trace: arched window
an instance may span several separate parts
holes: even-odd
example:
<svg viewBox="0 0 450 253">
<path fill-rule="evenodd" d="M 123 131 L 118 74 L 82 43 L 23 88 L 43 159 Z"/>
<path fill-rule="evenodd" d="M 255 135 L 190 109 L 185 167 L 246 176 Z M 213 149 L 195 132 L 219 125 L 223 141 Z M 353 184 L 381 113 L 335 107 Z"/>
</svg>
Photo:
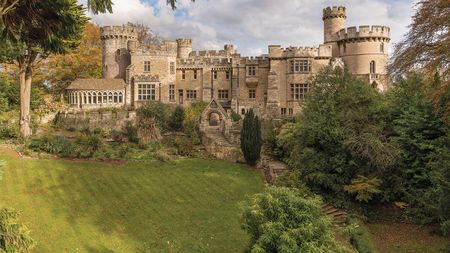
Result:
<svg viewBox="0 0 450 253">
<path fill-rule="evenodd" d="M 123 103 L 123 95 L 121 91 L 119 94 L 119 103 Z"/>
<path fill-rule="evenodd" d="M 113 101 L 113 96 L 112 92 L 109 92 L 109 94 L 108 103 L 112 103 Z"/>
<path fill-rule="evenodd" d="M 114 94 L 114 101 L 113 99 L 114 103 L 118 103 L 118 95 L 116 91 Z"/>
<path fill-rule="evenodd" d="M 375 74 L 376 72 L 376 66 L 375 61 L 371 61 L 370 64 L 370 74 Z"/>
<path fill-rule="evenodd" d="M 87 102 L 87 95 L 84 91 L 83 96 L 84 94 L 84 99 L 82 104 L 86 104 Z"/>
<path fill-rule="evenodd" d="M 88 104 L 92 104 L 92 96 L 91 92 L 88 92 Z"/>
<path fill-rule="evenodd" d="M 105 92 L 103 92 L 103 103 L 106 104 L 108 99 L 107 97 L 107 93 Z"/>
<path fill-rule="evenodd" d="M 101 92 L 98 92 L 97 95 L 97 100 L 100 105 L 102 102 L 102 97 Z"/>
<path fill-rule="evenodd" d="M 97 104 L 97 96 L 96 92 L 92 92 L 94 93 L 91 95 L 93 95 L 92 100 L 93 98 L 93 104 Z"/>
</svg>

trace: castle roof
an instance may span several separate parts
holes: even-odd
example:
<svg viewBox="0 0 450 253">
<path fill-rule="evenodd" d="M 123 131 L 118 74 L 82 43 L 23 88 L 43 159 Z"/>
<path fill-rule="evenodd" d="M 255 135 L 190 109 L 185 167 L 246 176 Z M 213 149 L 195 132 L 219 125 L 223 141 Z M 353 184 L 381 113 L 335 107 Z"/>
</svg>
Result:
<svg viewBox="0 0 450 253">
<path fill-rule="evenodd" d="M 67 88 L 69 90 L 120 90 L 124 89 L 125 85 L 126 85 L 123 79 L 77 79 L 71 83 Z"/>
</svg>

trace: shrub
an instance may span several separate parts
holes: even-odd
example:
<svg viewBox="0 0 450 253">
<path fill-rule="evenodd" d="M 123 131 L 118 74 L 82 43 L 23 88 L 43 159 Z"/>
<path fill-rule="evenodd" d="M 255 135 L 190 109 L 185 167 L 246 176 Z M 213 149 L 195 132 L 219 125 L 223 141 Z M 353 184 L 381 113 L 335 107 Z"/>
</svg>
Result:
<svg viewBox="0 0 450 253">
<path fill-rule="evenodd" d="M 252 253 L 289 252 L 348 252 L 335 241 L 331 228 L 331 222 L 328 217 L 322 216 L 320 207 L 321 205 L 321 200 L 317 198 L 304 198 L 297 189 L 270 187 L 263 193 L 254 195 L 244 206 L 242 227 L 250 234 L 251 238 L 250 249 Z"/>
<path fill-rule="evenodd" d="M 241 132 L 241 149 L 244 155 L 245 159 L 249 164 L 254 165 L 260 157 L 261 147 L 262 143 L 261 136 L 261 129 L 260 122 L 257 116 L 255 116 L 251 108 L 245 115 L 243 126 Z"/>
<path fill-rule="evenodd" d="M 163 133 L 169 130 L 169 126 L 170 118 L 172 114 L 172 110 L 171 106 L 160 102 L 154 101 L 146 103 L 137 109 L 137 116 L 138 118 L 149 119 L 154 119 L 157 127 Z"/>
<path fill-rule="evenodd" d="M 5 209 L 0 209 L 0 251 L 8 253 L 18 253 L 27 251 L 34 247 L 34 240 L 30 237 L 28 228 L 19 222 L 19 213 L 13 210 L 4 208 Z"/>
<path fill-rule="evenodd" d="M 155 154 L 156 159 L 162 162 L 168 162 L 172 161 L 172 158 L 165 152 L 161 150 L 158 150 Z"/>
<path fill-rule="evenodd" d="M 126 138 L 127 136 L 127 138 L 129 142 L 138 143 L 139 141 L 138 136 L 137 129 L 133 124 L 131 121 L 127 121 L 124 127 L 123 126 L 123 131 Z"/>
<path fill-rule="evenodd" d="M 174 146 L 177 150 L 177 154 L 183 156 L 192 156 L 194 153 L 195 152 L 194 145 L 191 139 L 187 137 L 181 136 L 183 137 L 176 137 L 174 140 Z"/>
<path fill-rule="evenodd" d="M 183 126 L 183 122 L 185 117 L 185 115 L 183 107 L 179 106 L 177 106 L 174 111 L 171 117 L 170 124 L 171 129 L 175 131 L 179 131 L 182 130 Z"/>
<path fill-rule="evenodd" d="M 190 137 L 195 139 L 194 143 L 199 143 L 200 141 L 200 136 L 198 126 L 199 121 L 202 113 L 205 109 L 208 103 L 204 102 L 194 102 L 196 103 L 192 103 L 187 107 L 185 109 L 185 116 L 183 124 L 183 131 Z"/>
<path fill-rule="evenodd" d="M 371 239 L 370 233 L 365 228 L 356 218 L 350 218 L 350 222 L 348 226 L 347 225 L 346 230 L 350 237 L 350 241 L 351 243 L 359 253 L 378 253 L 378 252 L 372 240 Z"/>
<path fill-rule="evenodd" d="M 112 130 L 111 131 L 111 138 L 112 138 L 114 142 L 122 142 L 123 134 L 121 132 L 114 129 Z"/>
<path fill-rule="evenodd" d="M 232 110 L 231 117 L 231 118 L 233 122 L 237 122 L 241 120 L 241 115 L 233 111 Z"/>
</svg>

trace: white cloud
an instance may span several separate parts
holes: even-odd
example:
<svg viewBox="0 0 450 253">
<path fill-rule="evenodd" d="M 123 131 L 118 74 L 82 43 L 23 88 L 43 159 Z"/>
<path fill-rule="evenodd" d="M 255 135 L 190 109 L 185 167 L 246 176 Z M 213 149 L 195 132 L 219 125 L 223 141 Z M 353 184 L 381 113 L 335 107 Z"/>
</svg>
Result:
<svg viewBox="0 0 450 253">
<path fill-rule="evenodd" d="M 137 0 L 114 0 L 113 14 L 89 15 L 96 24 L 103 25 L 116 25 L 125 23 L 129 21 L 147 24 L 156 32 L 164 37 L 172 39 L 180 37 L 188 37 L 193 39 L 194 49 L 221 49 L 225 43 L 234 43 L 243 55 L 256 55 L 267 52 L 267 44 L 280 44 L 284 46 L 316 46 L 323 41 L 322 9 L 327 6 L 341 4 L 347 6 L 347 26 L 362 25 L 386 25 L 391 27 L 391 34 L 392 42 L 398 42 L 407 31 L 407 26 L 413 13 L 413 2 L 408 0 L 283 0 L 198 0 L 194 3 L 188 0 L 179 0 L 179 8 L 177 12 L 172 11 L 166 4 L 166 0 L 153 0 L 154 4 Z M 86 0 L 78 0 L 82 2 Z"/>
</svg>

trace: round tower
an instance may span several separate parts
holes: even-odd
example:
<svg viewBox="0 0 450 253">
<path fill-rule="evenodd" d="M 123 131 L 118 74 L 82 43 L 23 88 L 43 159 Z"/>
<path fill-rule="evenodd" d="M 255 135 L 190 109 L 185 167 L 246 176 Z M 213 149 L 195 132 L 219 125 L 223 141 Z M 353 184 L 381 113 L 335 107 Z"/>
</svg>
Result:
<svg viewBox="0 0 450 253">
<path fill-rule="evenodd" d="M 192 51 L 192 40 L 190 39 L 181 39 L 181 38 L 176 40 L 177 44 L 177 57 L 183 59 L 185 59 L 189 57 L 189 55 Z"/>
<path fill-rule="evenodd" d="M 102 42 L 102 50 L 103 78 L 108 79 L 121 78 L 125 79 L 126 75 L 126 69 L 131 63 L 131 58 L 130 54 L 128 50 L 128 41 L 137 41 L 138 37 L 138 32 L 136 28 L 123 25 L 125 26 L 106 26 L 100 28 L 100 34 Z"/>
<path fill-rule="evenodd" d="M 339 51 L 337 45 L 337 34 L 340 30 L 345 28 L 346 22 L 346 8 L 343 6 L 335 6 L 331 7 L 327 7 L 323 9 L 324 36 L 324 44 L 332 44 L 332 57 L 339 57 L 338 53 Z"/>
<path fill-rule="evenodd" d="M 385 26 L 379 26 L 377 25 L 371 26 L 350 27 L 340 31 L 338 35 L 339 39 L 338 43 L 340 48 L 340 54 L 349 72 L 370 82 L 373 86 L 378 88 L 381 90 L 386 90 L 388 83 L 388 75 L 387 71 L 388 59 L 388 47 L 390 39 L 390 28 Z"/>
</svg>

